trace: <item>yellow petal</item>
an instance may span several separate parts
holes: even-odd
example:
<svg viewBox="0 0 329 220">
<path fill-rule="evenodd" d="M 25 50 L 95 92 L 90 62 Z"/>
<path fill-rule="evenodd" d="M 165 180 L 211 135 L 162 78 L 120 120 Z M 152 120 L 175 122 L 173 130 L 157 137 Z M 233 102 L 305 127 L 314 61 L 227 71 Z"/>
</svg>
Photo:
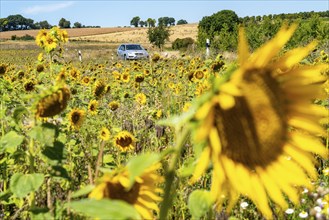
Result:
<svg viewBox="0 0 329 220">
<path fill-rule="evenodd" d="M 317 124 L 310 120 L 308 120 L 305 118 L 293 116 L 289 119 L 288 120 L 288 124 L 294 127 L 302 129 L 306 131 L 308 131 L 314 134 L 320 134 L 325 135 L 325 133 L 322 127 L 318 124 Z"/>
<path fill-rule="evenodd" d="M 317 175 L 316 174 L 314 165 L 312 162 L 312 158 L 309 154 L 305 152 L 300 152 L 302 151 L 298 149 L 293 147 L 288 144 L 284 147 L 284 151 L 296 161 L 300 166 L 304 168 L 311 177 L 315 179 Z"/>
<path fill-rule="evenodd" d="M 234 96 L 241 96 L 242 94 L 241 90 L 235 85 L 232 83 L 227 83 L 223 84 L 220 88 L 220 91 L 231 95 Z"/>
<path fill-rule="evenodd" d="M 248 59 L 250 55 L 249 52 L 248 44 L 246 39 L 245 32 L 243 28 L 239 28 L 239 39 L 238 54 L 239 64 L 242 66 Z"/>
<path fill-rule="evenodd" d="M 149 209 L 155 210 L 155 211 L 159 212 L 159 209 L 157 205 L 152 201 L 148 201 L 140 197 L 137 199 L 138 203 L 142 204 L 143 206 Z"/>
<path fill-rule="evenodd" d="M 291 137 L 293 145 L 305 151 L 313 152 L 314 153 L 318 154 L 324 158 L 324 157 L 328 156 L 328 152 L 327 150 L 322 143 L 322 142 L 312 137 L 310 137 L 304 134 L 303 135 L 296 132 L 292 132 L 294 133 L 291 133 Z"/>
<path fill-rule="evenodd" d="M 293 203 L 297 205 L 299 202 L 298 194 L 296 189 L 292 187 L 290 182 L 291 182 L 290 178 L 288 179 L 285 177 L 278 178 L 278 174 L 285 174 L 286 171 L 285 168 L 281 168 L 277 163 L 273 163 L 267 170 L 269 175 L 272 180 L 276 182 L 276 183 L 279 187 L 288 197 Z"/>
<path fill-rule="evenodd" d="M 210 147 L 205 147 L 202 153 L 201 154 L 200 158 L 199 158 L 194 172 L 192 177 L 189 182 L 192 184 L 196 182 L 201 176 L 205 171 L 208 166 L 210 158 Z"/>
<path fill-rule="evenodd" d="M 288 205 L 284 198 L 282 193 L 278 185 L 272 180 L 268 174 L 267 170 L 265 170 L 258 168 L 257 171 L 258 174 L 259 172 L 259 176 L 265 188 L 271 199 L 283 209 L 285 209 L 284 210 L 288 208 Z M 266 168 L 269 169 L 271 168 Z"/>
<path fill-rule="evenodd" d="M 221 143 L 219 135 L 216 127 L 212 127 L 210 131 L 209 138 L 211 147 L 213 150 L 213 154 L 218 155 L 220 154 L 222 146 L 221 147 Z"/>
<path fill-rule="evenodd" d="M 290 68 L 296 64 L 297 64 L 313 50 L 317 44 L 318 43 L 314 41 L 307 45 L 308 46 L 293 49 L 286 53 L 276 61 L 276 67 L 279 68 L 285 69 Z"/>
<path fill-rule="evenodd" d="M 291 37 L 293 34 L 297 26 L 293 25 L 287 28 L 283 26 L 274 38 L 268 42 L 259 49 L 252 55 L 251 56 L 250 62 L 254 68 L 261 68 L 265 67 L 274 56 L 278 54 L 278 53 Z"/>
<path fill-rule="evenodd" d="M 135 204 L 133 205 L 134 207 L 142 217 L 144 219 L 153 219 L 153 214 L 152 216 L 151 210 L 148 209 L 143 206 L 142 206 L 138 204 Z"/>
<path fill-rule="evenodd" d="M 228 110 L 235 106 L 235 100 L 233 96 L 232 95 L 224 94 L 226 93 L 222 93 L 217 96 L 217 99 L 218 97 L 220 107 L 224 110 Z"/>
<path fill-rule="evenodd" d="M 253 192 L 255 193 L 254 196 L 256 198 L 254 201 L 257 206 L 266 218 L 271 218 L 272 216 L 272 212 L 268 204 L 267 196 L 263 186 L 258 176 L 255 175 L 257 174 L 253 174 L 250 179 L 251 181 L 252 187 L 253 185 L 254 190 Z"/>
</svg>

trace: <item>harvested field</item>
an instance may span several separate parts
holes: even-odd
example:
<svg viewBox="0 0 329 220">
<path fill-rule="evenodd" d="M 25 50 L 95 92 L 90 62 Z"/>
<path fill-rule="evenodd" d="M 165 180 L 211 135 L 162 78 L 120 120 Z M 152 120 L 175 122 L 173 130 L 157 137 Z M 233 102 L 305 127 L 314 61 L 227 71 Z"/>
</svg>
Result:
<svg viewBox="0 0 329 220">
<path fill-rule="evenodd" d="M 103 34 L 113 33 L 129 31 L 133 29 L 134 30 L 138 30 L 142 28 L 120 27 L 111 27 L 109 28 L 77 28 L 65 29 L 68 33 L 70 37 L 74 37 L 89 36 Z M 21 37 L 26 35 L 35 36 L 36 36 L 39 31 L 40 30 L 17 30 L 13 31 L 10 31 L 0 32 L 0 39 L 10 39 L 12 35 L 16 35 L 17 37 Z"/>
<path fill-rule="evenodd" d="M 149 44 L 148 38 L 147 35 L 147 28 L 138 28 L 140 29 L 131 28 L 131 29 L 124 31 L 101 34 L 89 36 L 71 37 L 72 40 L 84 40 L 95 41 L 115 43 L 134 42 L 136 42 L 144 44 Z M 170 43 L 174 41 L 175 39 L 179 38 L 183 38 L 190 37 L 195 40 L 197 39 L 197 34 L 198 30 L 197 28 L 197 24 L 188 24 L 186 25 L 182 25 L 170 27 L 171 33 L 169 40 Z"/>
</svg>

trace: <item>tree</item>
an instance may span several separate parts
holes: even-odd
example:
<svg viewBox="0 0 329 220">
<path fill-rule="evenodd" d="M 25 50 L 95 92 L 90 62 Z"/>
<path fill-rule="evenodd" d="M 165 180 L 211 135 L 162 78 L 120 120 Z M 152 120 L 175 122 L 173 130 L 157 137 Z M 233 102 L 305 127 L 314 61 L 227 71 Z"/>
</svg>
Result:
<svg viewBox="0 0 329 220">
<path fill-rule="evenodd" d="M 130 20 L 130 25 L 132 25 L 136 27 L 138 27 L 140 19 L 140 17 L 138 16 L 134 16 L 136 17 L 132 18 L 131 22 Z"/>
<path fill-rule="evenodd" d="M 6 28 L 8 23 L 8 19 L 6 18 L 0 18 L 0 31 L 8 30 Z"/>
<path fill-rule="evenodd" d="M 142 27 L 146 26 L 146 22 L 145 22 L 141 20 L 140 22 L 139 20 L 139 24 L 141 28 Z"/>
<path fill-rule="evenodd" d="M 69 23 L 71 22 L 65 19 L 66 18 L 61 18 L 59 22 L 58 26 L 62 28 L 70 28 L 71 23 Z"/>
<path fill-rule="evenodd" d="M 202 46 L 204 46 L 206 41 L 206 39 L 210 39 L 212 41 L 216 35 L 220 35 L 219 34 L 224 26 L 225 26 L 226 31 L 229 33 L 233 33 L 236 29 L 236 27 L 239 23 L 239 18 L 235 12 L 231 10 L 222 10 L 210 16 L 203 17 L 198 26 L 198 44 Z"/>
<path fill-rule="evenodd" d="M 173 17 L 169 17 L 168 22 L 170 26 L 174 26 L 175 24 L 175 19 Z"/>
<path fill-rule="evenodd" d="M 177 25 L 188 24 L 188 22 L 186 20 L 182 19 L 181 19 L 177 21 Z"/>
<path fill-rule="evenodd" d="M 149 18 L 147 19 L 148 27 L 155 27 L 156 20 L 151 18 Z"/>
<path fill-rule="evenodd" d="M 74 24 L 74 28 L 81 28 L 82 26 L 83 25 L 79 22 L 75 22 Z"/>
<path fill-rule="evenodd" d="M 51 25 L 47 22 L 49 21 L 43 20 L 45 21 L 40 21 L 39 24 L 40 27 L 38 28 L 43 29 L 50 29 L 51 27 Z"/>
<path fill-rule="evenodd" d="M 162 25 L 159 25 L 161 26 L 149 28 L 147 32 L 150 43 L 156 46 L 161 50 L 163 48 L 163 44 L 164 46 L 166 40 L 169 40 L 170 33 L 168 28 Z"/>
</svg>

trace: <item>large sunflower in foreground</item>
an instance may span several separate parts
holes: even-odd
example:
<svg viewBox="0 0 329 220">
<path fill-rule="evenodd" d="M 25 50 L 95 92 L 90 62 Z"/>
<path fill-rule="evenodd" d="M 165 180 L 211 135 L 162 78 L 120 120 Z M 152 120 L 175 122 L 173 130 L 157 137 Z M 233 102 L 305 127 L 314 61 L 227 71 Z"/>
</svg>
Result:
<svg viewBox="0 0 329 220">
<path fill-rule="evenodd" d="M 93 190 L 89 195 L 89 198 L 100 200 L 106 198 L 108 199 L 121 200 L 126 202 L 133 206 L 139 213 L 143 219 L 154 219 L 153 211 L 159 212 L 159 209 L 156 203 L 162 200 L 157 194 L 162 192 L 162 190 L 156 186 L 160 183 L 163 182 L 163 178 L 158 175 L 157 171 L 160 167 L 160 164 L 156 164 L 146 169 L 140 176 L 136 177 L 133 185 L 129 189 L 128 185 L 130 180 L 128 171 L 125 169 L 117 172 L 107 173 L 101 178 L 99 182 Z"/>
<path fill-rule="evenodd" d="M 191 182 L 195 182 L 206 170 L 210 161 L 213 163 L 211 193 L 215 196 L 218 209 L 228 199 L 227 211 L 231 209 L 241 195 L 247 196 L 254 202 L 265 217 L 272 218 L 272 214 L 268 199 L 272 200 L 275 204 L 284 209 L 289 206 L 283 195 L 285 195 L 294 203 L 299 203 L 297 186 L 312 187 L 311 183 L 309 178 L 316 179 L 316 173 L 313 161 L 312 152 L 326 157 L 327 153 L 321 142 L 313 136 L 324 132 L 318 122 L 319 118 L 329 113 L 323 108 L 312 104 L 311 99 L 320 97 L 321 89 L 320 84 L 326 79 L 319 73 L 328 66 L 324 65 L 300 65 L 299 61 L 308 55 L 315 47 L 315 43 L 311 43 L 305 47 L 293 49 L 280 57 L 276 55 L 294 33 L 296 26 L 282 28 L 276 36 L 253 54 L 249 54 L 246 40 L 242 28 L 239 34 L 239 68 L 231 75 L 230 80 L 220 85 L 207 95 L 195 114 L 196 128 L 194 135 L 196 143 L 203 147 Z"/>
</svg>

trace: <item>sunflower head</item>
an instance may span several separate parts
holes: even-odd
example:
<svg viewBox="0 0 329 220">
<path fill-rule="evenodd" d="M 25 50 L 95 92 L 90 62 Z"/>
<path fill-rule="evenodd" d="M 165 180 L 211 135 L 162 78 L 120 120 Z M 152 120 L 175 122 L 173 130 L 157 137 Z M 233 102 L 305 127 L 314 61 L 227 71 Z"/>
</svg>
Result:
<svg viewBox="0 0 329 220">
<path fill-rule="evenodd" d="M 38 64 L 36 68 L 37 72 L 39 73 L 44 71 L 44 65 L 42 64 Z"/>
<path fill-rule="evenodd" d="M 39 117 L 52 117 L 58 114 L 63 111 L 66 107 L 70 98 L 70 90 L 65 86 L 64 86 L 57 89 L 53 92 L 41 98 L 38 102 L 36 108 L 36 116 Z"/>
<path fill-rule="evenodd" d="M 135 76 L 135 81 L 136 83 L 140 83 L 144 81 L 144 75 L 143 74 L 139 74 Z"/>
<path fill-rule="evenodd" d="M 2 63 L 1 65 L 0 63 L 0 75 L 4 75 L 6 73 L 7 69 L 7 65 Z"/>
<path fill-rule="evenodd" d="M 156 172 L 160 168 L 160 164 L 155 164 L 145 170 L 141 175 L 136 177 L 134 183 L 130 188 L 128 184 L 130 181 L 128 169 L 125 167 L 120 170 L 105 174 L 101 177 L 93 191 L 89 194 L 89 198 L 98 200 L 106 198 L 109 199 L 125 201 L 134 207 L 142 217 L 144 219 L 154 219 L 153 211 L 159 212 L 159 208 L 156 204 L 162 200 L 157 194 L 163 191 L 158 187 L 159 183 L 163 182 L 163 178 Z"/>
<path fill-rule="evenodd" d="M 104 141 L 108 141 L 110 138 L 110 132 L 106 127 L 102 127 L 101 131 L 100 132 L 100 138 Z"/>
<path fill-rule="evenodd" d="M 139 93 L 135 95 L 135 99 L 138 104 L 142 105 L 146 104 L 147 99 L 145 94 L 143 93 Z"/>
<path fill-rule="evenodd" d="M 285 209 L 289 206 L 284 197 L 284 193 L 294 204 L 299 202 L 297 189 L 293 186 L 302 186 L 312 188 L 308 177 L 317 178 L 312 159 L 311 153 L 316 153 L 324 157 L 327 153 L 321 142 L 313 136 L 323 133 L 323 129 L 318 123 L 319 118 L 327 114 L 326 110 L 321 107 L 311 104 L 311 100 L 320 95 L 324 77 L 319 73 L 326 67 L 322 65 L 300 65 L 299 63 L 316 45 L 311 43 L 305 47 L 293 49 L 281 56 L 277 56 L 281 49 L 293 34 L 296 26 L 287 27 L 284 26 L 274 38 L 257 50 L 254 54 L 250 55 L 243 29 L 239 32 L 239 46 L 238 50 L 240 67 L 234 71 L 227 82 L 216 81 L 214 89 L 200 98 L 200 103 L 196 112 L 194 120 L 198 121 L 194 135 L 194 142 L 204 146 L 191 182 L 195 182 L 206 169 L 211 160 L 213 165 L 211 191 L 217 198 L 217 204 L 219 208 L 225 202 L 224 198 L 229 199 L 228 210 L 231 209 L 241 194 L 249 197 L 266 217 L 272 218 L 272 213 L 268 203 L 268 197 L 281 208 Z M 303 135 L 299 132 L 292 132 L 292 130 L 303 131 Z"/>
<path fill-rule="evenodd" d="M 99 80 L 99 82 L 98 80 L 95 84 L 94 90 L 93 92 L 95 97 L 98 98 L 102 97 L 104 95 L 106 86 L 104 82 Z"/>
<path fill-rule="evenodd" d="M 97 113 L 98 101 L 96 100 L 91 100 L 88 105 L 88 111 L 91 113 L 89 114 L 96 115 Z"/>
<path fill-rule="evenodd" d="M 130 80 L 130 76 L 129 72 L 124 72 L 121 76 L 122 83 L 123 82 L 128 83 Z"/>
<path fill-rule="evenodd" d="M 111 101 L 108 105 L 110 109 L 110 110 L 114 111 L 119 108 L 119 102 L 115 101 Z"/>
<path fill-rule="evenodd" d="M 90 77 L 86 76 L 84 77 L 83 77 L 81 81 L 84 86 L 85 84 L 85 86 L 89 85 L 90 81 L 91 81 Z"/>
<path fill-rule="evenodd" d="M 76 69 L 78 68 L 72 67 L 69 72 L 70 77 L 74 80 L 76 80 L 80 78 L 80 70 Z"/>
<path fill-rule="evenodd" d="M 121 152 L 128 152 L 126 151 L 134 150 L 136 143 L 136 139 L 130 132 L 126 131 L 122 131 L 118 133 L 114 139 L 114 145 L 119 148 Z"/>
<path fill-rule="evenodd" d="M 31 80 L 26 80 L 28 81 L 24 82 L 24 88 L 26 92 L 30 92 L 34 90 L 35 86 L 35 82 Z"/>
<path fill-rule="evenodd" d="M 70 123 L 70 127 L 75 130 L 79 130 L 82 125 L 85 118 L 85 111 L 80 109 L 72 109 L 68 115 L 69 121 Z"/>
</svg>

